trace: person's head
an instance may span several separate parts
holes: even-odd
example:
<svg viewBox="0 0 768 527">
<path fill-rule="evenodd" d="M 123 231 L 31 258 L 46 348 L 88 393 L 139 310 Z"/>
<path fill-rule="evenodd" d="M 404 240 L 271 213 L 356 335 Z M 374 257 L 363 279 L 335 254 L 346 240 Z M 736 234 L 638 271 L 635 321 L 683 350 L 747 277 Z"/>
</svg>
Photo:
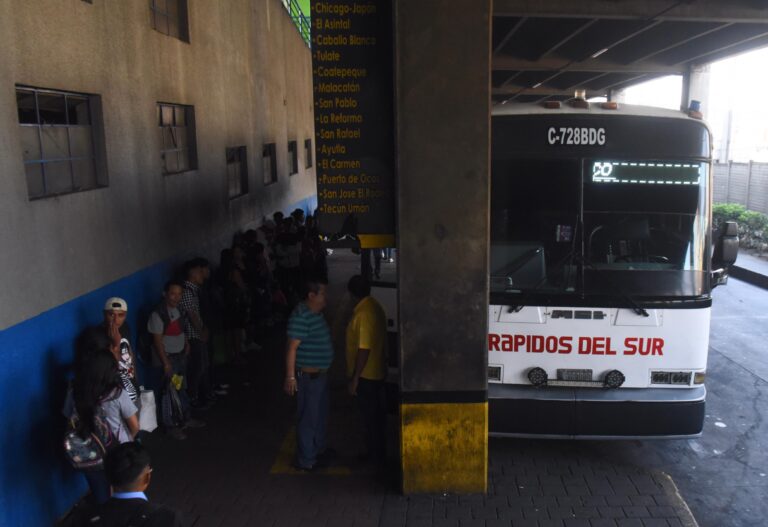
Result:
<svg viewBox="0 0 768 527">
<path fill-rule="evenodd" d="M 185 270 L 184 275 L 186 280 L 196 285 L 202 285 L 205 280 L 205 274 L 203 269 L 200 265 L 200 262 L 196 260 L 190 260 L 183 265 Z"/>
<path fill-rule="evenodd" d="M 347 289 L 353 298 L 358 301 L 363 299 L 370 295 L 371 287 L 370 282 L 364 277 L 358 274 L 351 277 L 348 282 Z"/>
<path fill-rule="evenodd" d="M 284 217 L 283 213 L 279 211 L 273 213 L 273 220 L 277 226 L 280 226 Z"/>
<path fill-rule="evenodd" d="M 291 215 L 298 224 L 303 224 L 305 216 L 305 214 L 303 210 L 299 208 L 296 208 L 291 214 Z"/>
<path fill-rule="evenodd" d="M 110 297 L 105 303 L 103 311 L 105 325 L 113 325 L 120 329 L 123 325 L 126 319 L 127 313 L 127 303 L 124 299 L 117 297 Z"/>
<path fill-rule="evenodd" d="M 176 308 L 182 299 L 183 291 L 183 284 L 180 282 L 175 280 L 171 280 L 165 283 L 163 294 L 164 300 L 167 307 L 172 308 Z"/>
<path fill-rule="evenodd" d="M 320 278 L 311 277 L 307 279 L 304 284 L 303 299 L 312 312 L 319 312 L 323 310 L 326 305 L 326 288 L 327 282 Z"/>
<path fill-rule="evenodd" d="M 77 337 L 75 341 L 75 369 L 76 375 L 82 371 L 83 367 L 89 363 L 92 356 L 100 352 L 108 352 L 112 357 L 111 350 L 112 343 L 111 340 L 101 327 L 90 327 L 81 332 Z"/>
<path fill-rule="evenodd" d="M 127 442 L 119 445 L 108 453 L 104 461 L 104 468 L 106 477 L 114 492 L 142 492 L 146 490 L 150 483 L 152 470 L 151 465 L 151 459 L 148 450 L 137 442 Z"/>
<path fill-rule="evenodd" d="M 96 410 L 101 401 L 107 396 L 122 386 L 118 370 L 118 365 L 111 351 L 111 341 L 101 327 L 86 328 L 76 339 L 75 362 L 75 375 L 73 381 L 73 396 L 78 418 L 78 431 L 81 437 L 85 437 L 93 431 L 93 423 Z"/>
<path fill-rule="evenodd" d="M 191 260 L 190 265 L 194 265 L 195 267 L 199 268 L 202 274 L 202 280 L 205 281 L 210 277 L 210 265 L 209 261 L 205 258 L 201 257 L 198 257 Z"/>
</svg>

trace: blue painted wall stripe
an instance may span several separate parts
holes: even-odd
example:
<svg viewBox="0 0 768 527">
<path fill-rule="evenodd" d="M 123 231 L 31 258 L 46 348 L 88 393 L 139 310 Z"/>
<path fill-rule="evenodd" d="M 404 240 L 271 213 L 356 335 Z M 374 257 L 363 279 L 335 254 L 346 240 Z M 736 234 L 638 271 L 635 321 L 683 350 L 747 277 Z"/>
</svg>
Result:
<svg viewBox="0 0 768 527">
<path fill-rule="evenodd" d="M 169 279 L 178 260 L 169 259 L 106 285 L 0 332 L 0 414 L 3 418 L 0 446 L 2 461 L 0 468 L 0 527 L 50 525 L 70 508 L 88 489 L 84 477 L 70 468 L 63 456 L 62 444 L 65 422 L 61 414 L 67 379 L 71 377 L 74 339 L 83 328 L 100 323 L 105 299 L 117 295 L 127 301 L 129 308 L 127 320 L 132 330 L 135 344 L 137 325 L 160 300 L 164 283 Z M 284 209 L 285 214 L 299 207 L 309 213 L 316 209 L 317 197 L 312 196 Z"/>
</svg>

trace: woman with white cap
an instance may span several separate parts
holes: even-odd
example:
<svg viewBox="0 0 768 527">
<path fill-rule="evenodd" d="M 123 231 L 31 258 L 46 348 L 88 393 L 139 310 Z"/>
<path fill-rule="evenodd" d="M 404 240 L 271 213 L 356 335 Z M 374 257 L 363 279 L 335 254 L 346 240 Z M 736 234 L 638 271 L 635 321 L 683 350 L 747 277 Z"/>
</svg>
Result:
<svg viewBox="0 0 768 527">
<path fill-rule="evenodd" d="M 104 318 L 103 325 L 110 340 L 112 353 L 116 359 L 123 388 L 138 408 L 140 401 L 135 365 L 135 358 L 128 337 L 130 333 L 125 323 L 128 309 L 127 303 L 124 299 L 117 297 L 111 297 L 106 302 L 104 308 Z"/>
</svg>

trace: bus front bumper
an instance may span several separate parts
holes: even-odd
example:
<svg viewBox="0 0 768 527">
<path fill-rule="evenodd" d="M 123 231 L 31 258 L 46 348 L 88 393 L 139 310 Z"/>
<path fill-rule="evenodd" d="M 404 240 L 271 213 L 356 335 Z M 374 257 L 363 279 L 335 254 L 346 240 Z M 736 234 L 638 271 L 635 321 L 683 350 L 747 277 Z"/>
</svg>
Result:
<svg viewBox="0 0 768 527">
<path fill-rule="evenodd" d="M 537 387 L 488 383 L 489 411 L 489 433 L 493 436 L 544 437 L 579 439 L 616 439 L 687 438 L 700 436 L 704 423 L 706 389 L 702 386 L 678 389 L 651 388 L 641 389 L 610 389 Z"/>
</svg>

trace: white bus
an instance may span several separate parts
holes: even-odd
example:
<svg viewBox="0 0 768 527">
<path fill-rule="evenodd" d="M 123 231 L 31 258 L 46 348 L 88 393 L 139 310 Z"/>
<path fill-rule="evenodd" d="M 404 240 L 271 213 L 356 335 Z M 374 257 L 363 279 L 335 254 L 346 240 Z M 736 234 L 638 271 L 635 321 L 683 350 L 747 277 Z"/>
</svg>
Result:
<svg viewBox="0 0 768 527">
<path fill-rule="evenodd" d="M 711 136 L 704 122 L 683 112 L 576 100 L 577 104 L 539 105 L 513 104 L 498 106 L 492 117 L 492 156 L 488 394 L 490 431 L 493 435 L 583 438 L 688 437 L 699 435 L 703 427 L 712 288 L 727 279 L 727 266 L 735 261 L 737 238 L 734 224 L 729 224 L 713 239 L 711 221 Z"/>
</svg>

